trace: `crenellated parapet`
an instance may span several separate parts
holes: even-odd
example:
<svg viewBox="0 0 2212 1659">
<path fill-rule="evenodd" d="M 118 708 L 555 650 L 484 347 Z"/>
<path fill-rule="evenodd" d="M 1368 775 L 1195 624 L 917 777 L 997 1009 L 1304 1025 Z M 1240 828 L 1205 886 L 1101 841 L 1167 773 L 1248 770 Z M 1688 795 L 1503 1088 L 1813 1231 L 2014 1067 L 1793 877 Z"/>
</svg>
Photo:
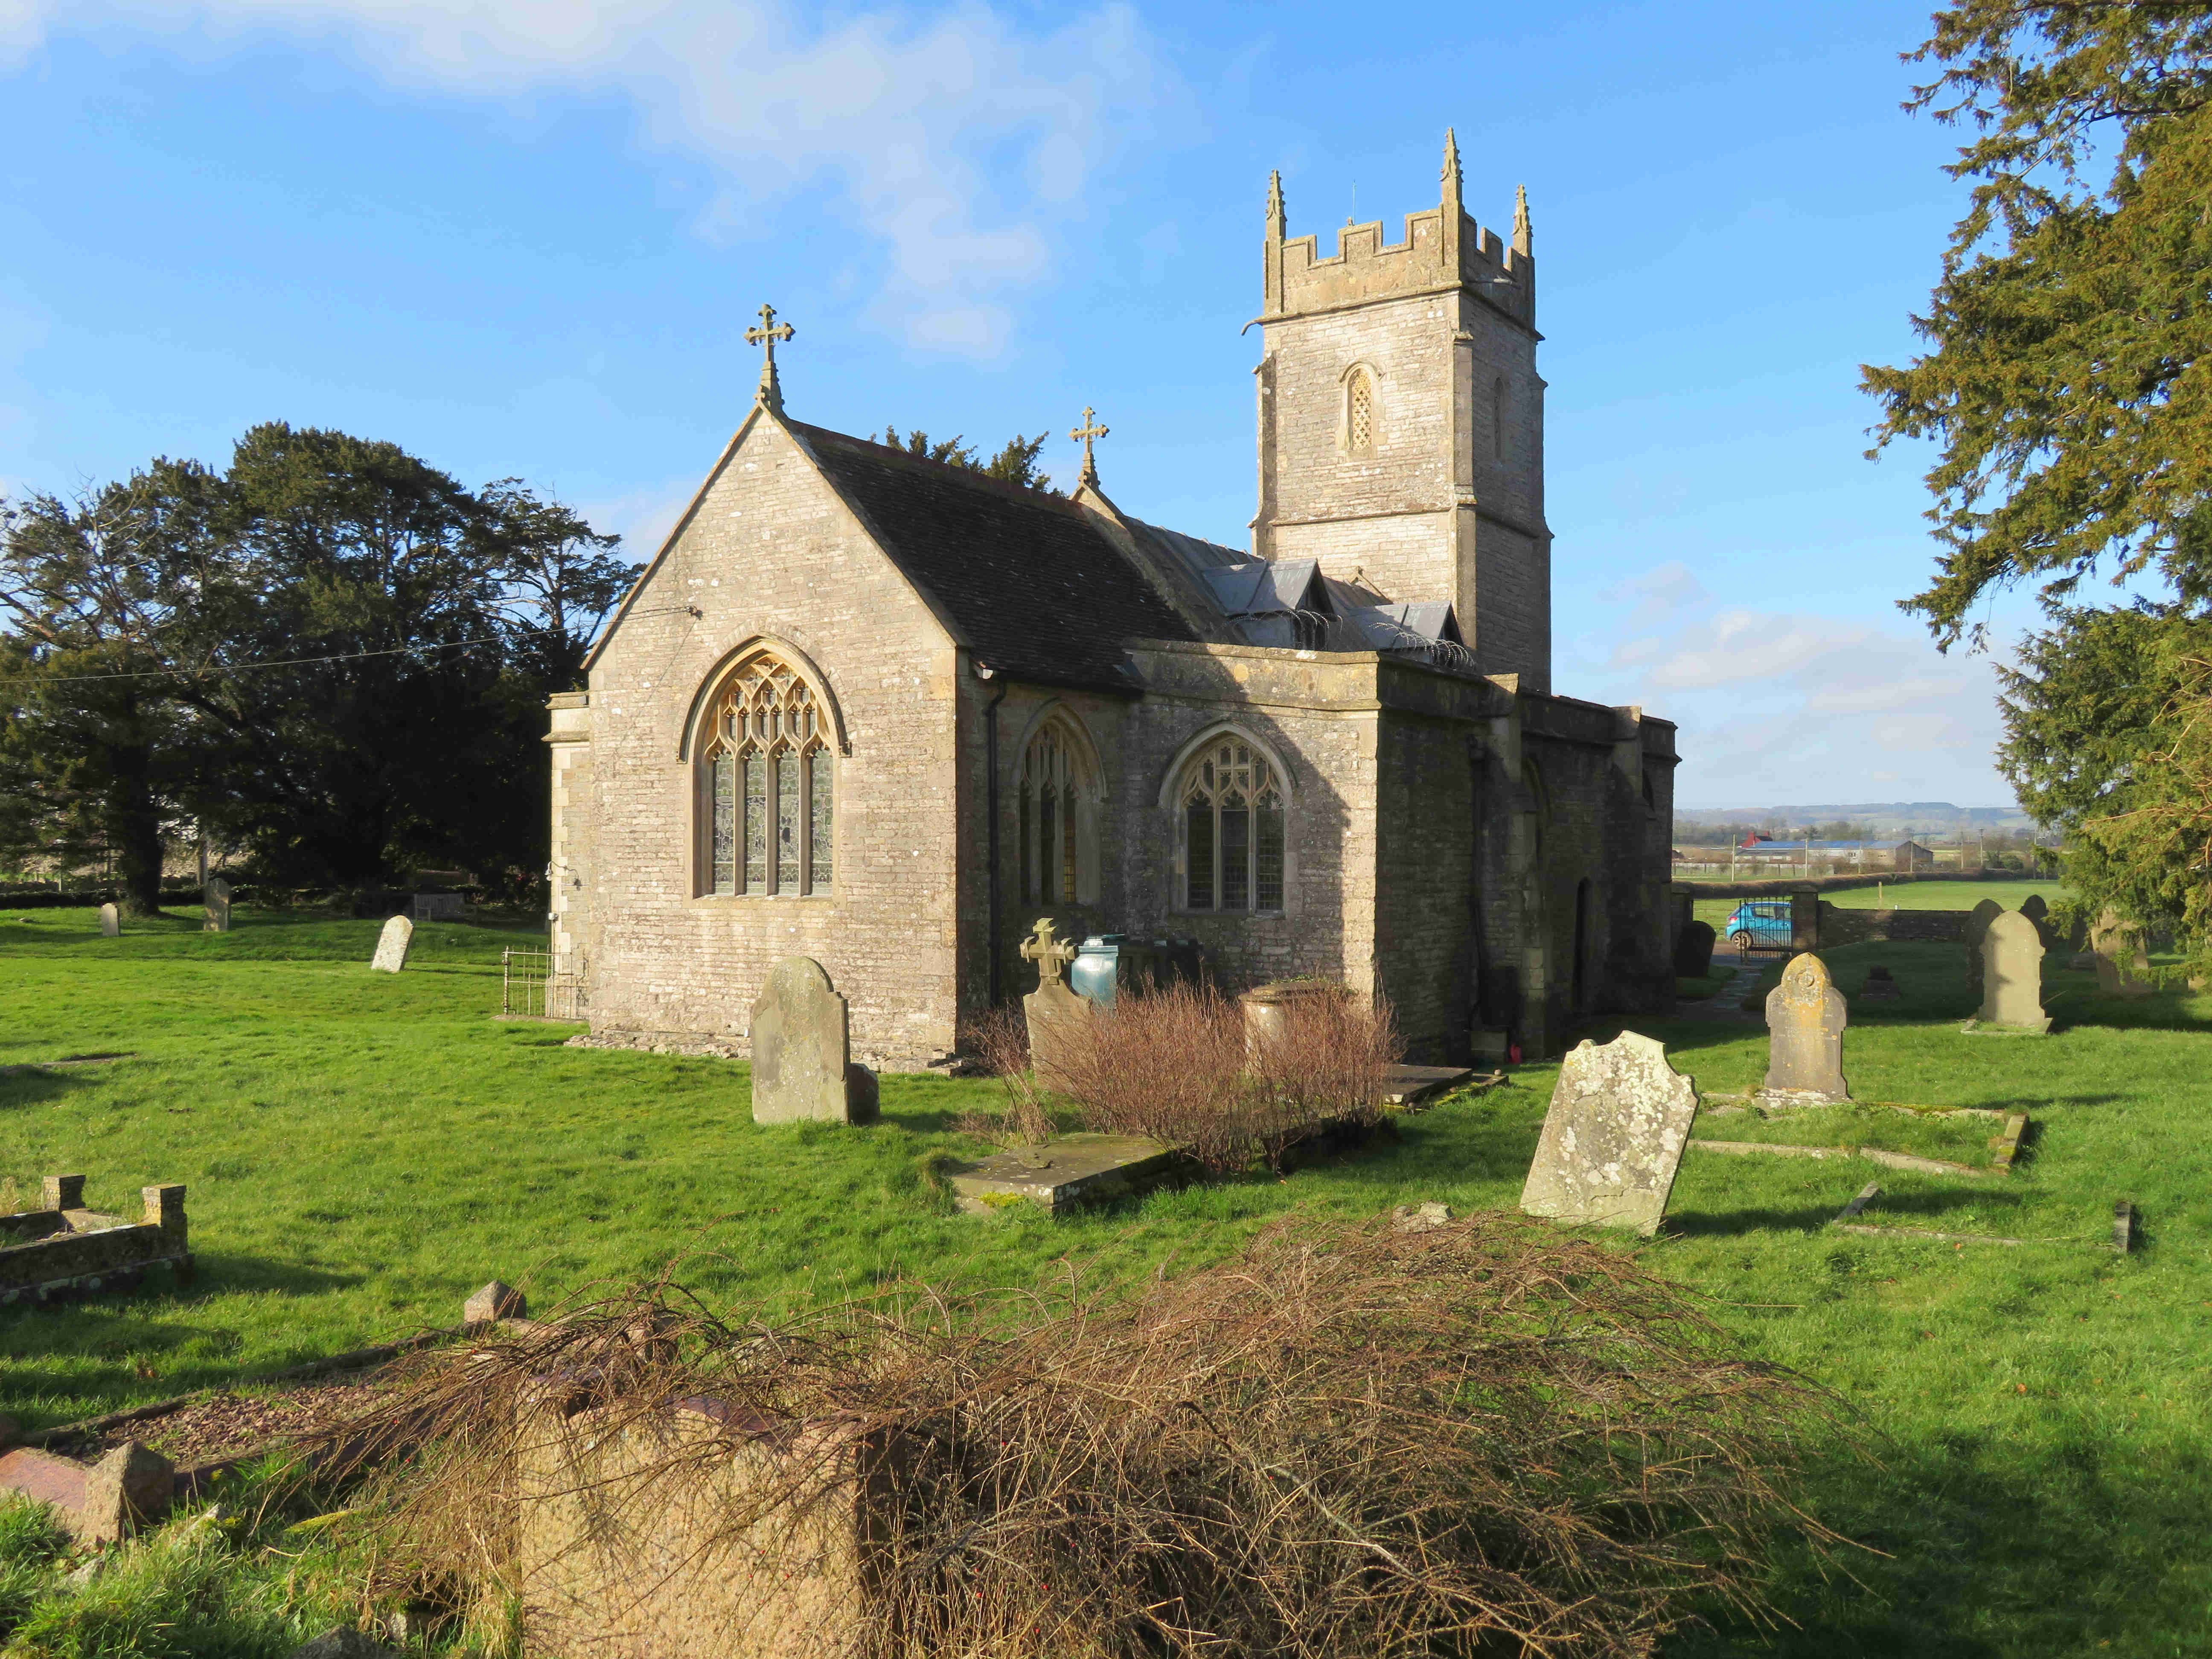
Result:
<svg viewBox="0 0 2212 1659">
<path fill-rule="evenodd" d="M 1316 234 L 1290 239 L 1279 174 L 1271 177 L 1267 207 L 1262 321 L 1275 321 L 1379 301 L 1464 289 L 1526 328 L 1535 328 L 1535 272 L 1524 196 L 1516 203 L 1516 226 L 1510 240 L 1480 225 L 1462 206 L 1457 147 L 1448 132 L 1442 198 L 1437 208 L 1406 215 L 1404 240 L 1386 243 L 1382 220 L 1346 225 L 1338 232 L 1335 254 L 1323 258 Z"/>
</svg>

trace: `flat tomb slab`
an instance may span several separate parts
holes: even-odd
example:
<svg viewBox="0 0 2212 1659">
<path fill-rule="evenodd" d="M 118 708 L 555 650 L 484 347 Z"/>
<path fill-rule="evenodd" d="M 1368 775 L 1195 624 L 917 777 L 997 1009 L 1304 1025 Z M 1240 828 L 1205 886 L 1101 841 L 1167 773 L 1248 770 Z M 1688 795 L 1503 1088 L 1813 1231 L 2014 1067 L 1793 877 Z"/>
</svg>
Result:
<svg viewBox="0 0 2212 1659">
<path fill-rule="evenodd" d="M 947 1176 L 963 1212 L 983 1214 L 1014 1203 L 1030 1202 L 1054 1214 L 1109 1201 L 1180 1180 L 1191 1171 L 1190 1159 L 1181 1149 L 1148 1138 L 1091 1133 L 1077 1133 L 1055 1137 L 1041 1146 L 1006 1151 L 976 1164 L 954 1166 Z"/>
<path fill-rule="evenodd" d="M 1461 1085 L 1475 1075 L 1474 1068 L 1405 1065 L 1389 1067 L 1382 1095 L 1385 1103 L 1393 1106 L 1410 1106 L 1431 1098 Z"/>
</svg>

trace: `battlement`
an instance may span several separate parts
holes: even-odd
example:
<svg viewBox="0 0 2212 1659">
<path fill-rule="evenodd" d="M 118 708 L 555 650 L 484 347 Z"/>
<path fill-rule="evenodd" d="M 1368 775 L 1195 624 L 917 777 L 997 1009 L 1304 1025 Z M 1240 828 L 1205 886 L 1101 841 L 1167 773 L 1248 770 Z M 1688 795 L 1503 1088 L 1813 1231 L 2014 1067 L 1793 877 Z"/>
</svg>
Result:
<svg viewBox="0 0 2212 1659">
<path fill-rule="evenodd" d="M 1287 239 L 1279 174 L 1271 177 L 1265 257 L 1263 321 L 1273 321 L 1395 298 L 1462 289 L 1523 326 L 1534 330 L 1535 273 L 1524 198 L 1517 207 L 1515 229 L 1510 240 L 1480 225 L 1462 207 L 1459 161 L 1455 141 L 1448 131 L 1441 201 L 1437 208 L 1406 215 L 1403 241 L 1385 243 L 1382 221 L 1347 225 L 1337 233 L 1336 253 L 1322 258 L 1315 234 Z"/>
</svg>

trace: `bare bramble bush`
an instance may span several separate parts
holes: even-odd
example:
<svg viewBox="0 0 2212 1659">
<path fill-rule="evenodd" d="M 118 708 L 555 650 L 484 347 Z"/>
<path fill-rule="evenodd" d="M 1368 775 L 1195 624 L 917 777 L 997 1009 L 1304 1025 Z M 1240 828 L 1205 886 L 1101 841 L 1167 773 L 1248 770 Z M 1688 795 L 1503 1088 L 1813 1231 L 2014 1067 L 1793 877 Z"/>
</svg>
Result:
<svg viewBox="0 0 2212 1659">
<path fill-rule="evenodd" d="M 1834 1540 L 1786 1496 L 1802 1445 L 1827 1407 L 1802 1378 L 1735 1355 L 1681 1292 L 1618 1253 L 1519 1216 L 1488 1214 L 1413 1233 L 1291 1218 L 1217 1266 L 1095 1292 L 1071 1273 L 1047 1290 L 951 1294 L 906 1286 L 776 1322 L 722 1322 L 653 1287 L 465 1354 L 435 1354 L 381 1415 L 428 1445 L 375 1498 L 389 1590 L 483 1609 L 548 1606 L 560 1561 L 518 1561 L 517 1470 L 553 1471 L 557 1502 L 589 1508 L 571 1546 L 626 1581 L 568 1580 L 573 1599 L 619 1621 L 746 1586 L 713 1617 L 684 1605 L 705 1651 L 881 1657 L 1429 1659 L 1437 1655 L 1632 1656 L 1717 1605 L 1759 1614 L 1756 1585 L 1783 1538 Z M 763 1596 L 794 1615 L 758 1623 Z"/>
<path fill-rule="evenodd" d="M 1141 1135 L 1185 1146 L 1212 1172 L 1237 1170 L 1261 1158 L 1279 1171 L 1285 1151 L 1323 1126 L 1370 1127 L 1380 1118 L 1388 1073 L 1403 1053 L 1388 1008 L 1364 1008 L 1347 994 L 1324 993 L 1289 1000 L 1279 1031 L 1256 1041 L 1248 1037 L 1242 1008 L 1212 988 L 1177 982 L 1137 995 L 1125 994 L 1071 1032 L 1057 1081 L 1091 1129 Z"/>
<path fill-rule="evenodd" d="M 958 1129 L 1004 1146 L 1036 1145 L 1048 1138 L 1056 1127 L 1044 1103 L 1044 1090 L 1032 1070 L 1026 1023 L 1019 1007 L 989 1009 L 973 1024 L 970 1039 L 985 1069 L 999 1082 L 1006 1099 L 1002 1111 L 995 1115 L 980 1111 L 963 1112 L 956 1121 Z"/>
</svg>

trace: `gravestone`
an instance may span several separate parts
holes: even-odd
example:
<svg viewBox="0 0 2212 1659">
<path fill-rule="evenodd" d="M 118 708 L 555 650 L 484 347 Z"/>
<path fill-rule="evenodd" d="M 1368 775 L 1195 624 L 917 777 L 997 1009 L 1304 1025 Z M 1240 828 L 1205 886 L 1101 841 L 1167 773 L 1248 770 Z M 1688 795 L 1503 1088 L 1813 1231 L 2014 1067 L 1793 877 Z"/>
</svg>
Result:
<svg viewBox="0 0 2212 1659">
<path fill-rule="evenodd" d="M 1693 1084 L 1668 1064 L 1662 1042 L 1626 1031 L 1607 1045 L 1583 1040 L 1564 1059 L 1521 1200 L 1522 1211 L 1569 1223 L 1622 1227 L 1650 1237 L 1663 1216 L 1698 1103 Z"/>
<path fill-rule="evenodd" d="M 404 969 L 411 944 L 414 924 L 405 916 L 394 916 L 387 921 L 380 933 L 371 965 L 372 970 L 397 973 Z"/>
<path fill-rule="evenodd" d="M 1684 924 L 1677 936 L 1674 951 L 1674 972 L 1677 977 L 1702 978 L 1709 973 L 1716 935 L 1711 924 L 1694 920 Z"/>
<path fill-rule="evenodd" d="M 1967 986 L 1978 1000 L 1983 991 L 1983 967 L 1982 942 L 1990 924 L 2003 910 L 1993 900 L 1984 899 L 1976 905 L 1967 918 L 1962 936 L 1967 956 Z"/>
<path fill-rule="evenodd" d="M 1047 1088 L 1060 1088 L 1066 1064 L 1092 1014 L 1091 1004 L 1064 984 L 1061 973 L 1078 954 L 1077 946 L 1055 938 L 1053 918 L 1038 918 L 1032 934 L 1019 947 L 1022 957 L 1036 963 L 1039 975 L 1037 989 L 1024 997 L 1023 1005 L 1032 1072 Z"/>
<path fill-rule="evenodd" d="M 2041 1005 L 2041 965 L 2045 951 L 2043 938 L 2033 920 L 2022 912 L 2003 913 L 1991 923 L 1983 939 L 1984 994 L 1979 1013 L 1968 1028 L 2022 1032 L 2046 1032 L 2051 1022 Z"/>
<path fill-rule="evenodd" d="M 2019 906 L 2019 914 L 2027 917 L 2036 928 L 2046 952 L 2059 943 L 2057 927 L 2051 922 L 2047 903 L 2039 894 L 2032 894 Z"/>
<path fill-rule="evenodd" d="M 1900 988 L 1891 972 L 1885 965 L 1875 964 L 1869 967 L 1859 995 L 1861 1000 L 1898 1000 L 1901 994 Z"/>
<path fill-rule="evenodd" d="M 1840 1070 L 1842 1036 L 1847 1023 L 1845 999 L 1833 986 L 1826 966 L 1818 957 L 1808 952 L 1792 959 L 1778 987 L 1766 999 L 1765 1012 L 1770 1031 L 1770 1064 L 1760 1094 L 1802 1103 L 1834 1103 L 1849 1101 L 1848 1087 Z"/>
<path fill-rule="evenodd" d="M 231 887 L 222 878 L 216 877 L 208 881 L 204 887 L 204 931 L 226 933 L 231 930 Z"/>
<path fill-rule="evenodd" d="M 850 1061 L 848 1007 L 819 963 L 805 957 L 789 957 L 776 963 L 751 1012 L 752 1115 L 757 1124 L 809 1121 L 860 1122 L 872 1121 L 877 1109 L 873 1074 Z"/>
<path fill-rule="evenodd" d="M 100 905 L 99 913 L 101 933 L 106 937 L 118 937 L 121 933 L 119 908 L 114 902 L 106 902 Z"/>
<path fill-rule="evenodd" d="M 2090 931 L 2089 942 L 2101 994 L 2139 996 L 2150 994 L 2148 953 L 2139 940 L 2130 953 L 2126 928 L 2115 910 L 2109 908 L 2103 911 Z M 2130 957 L 2124 967 L 2124 957 Z"/>
</svg>

